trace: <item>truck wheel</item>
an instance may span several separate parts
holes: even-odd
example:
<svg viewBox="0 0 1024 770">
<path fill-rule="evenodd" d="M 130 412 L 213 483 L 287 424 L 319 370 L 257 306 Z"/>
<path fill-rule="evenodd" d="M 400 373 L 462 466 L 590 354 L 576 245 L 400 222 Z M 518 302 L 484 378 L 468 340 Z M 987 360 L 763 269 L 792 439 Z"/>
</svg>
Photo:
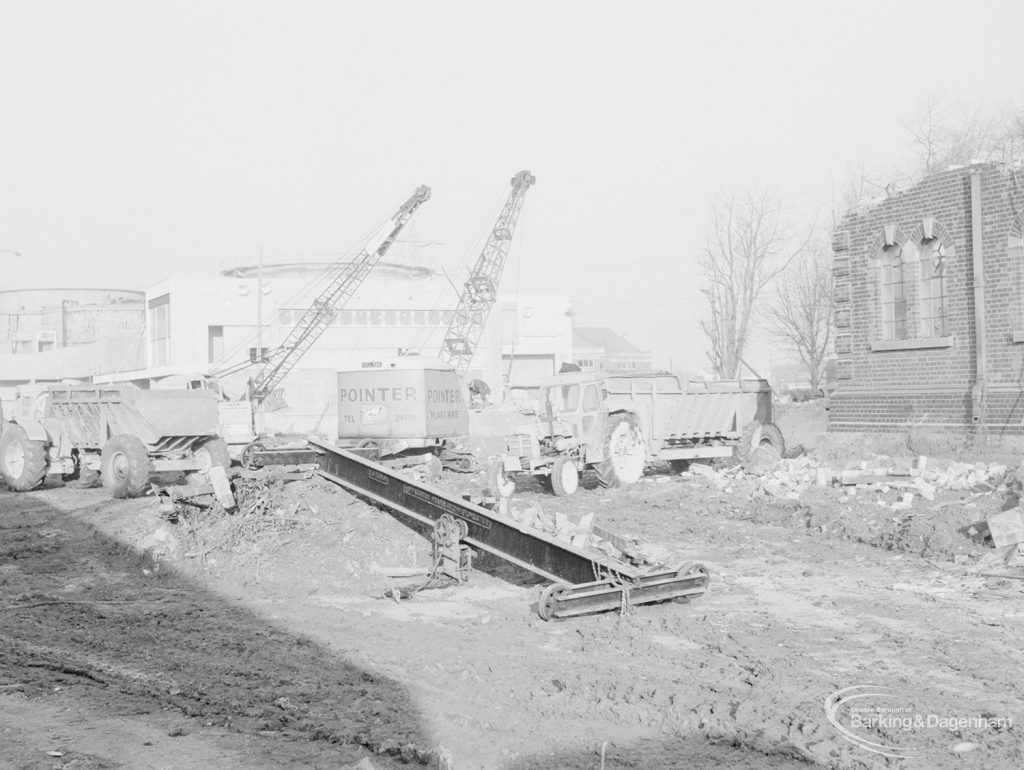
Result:
<svg viewBox="0 0 1024 770">
<path fill-rule="evenodd" d="M 579 488 L 579 474 L 573 459 L 567 456 L 560 456 L 554 461 L 550 477 L 552 489 L 556 496 L 563 497 L 571 495 Z"/>
<path fill-rule="evenodd" d="M 781 459 L 785 452 L 785 442 L 781 431 L 774 423 L 762 423 L 754 419 L 744 427 L 740 441 L 735 450 L 735 456 L 739 463 L 745 465 L 749 462 L 755 450 L 761 446 L 769 446 L 777 450 Z"/>
<path fill-rule="evenodd" d="M 603 442 L 605 459 L 597 465 L 596 469 L 599 482 L 602 486 L 612 488 L 637 482 L 643 475 L 646 451 L 643 438 L 635 417 L 627 414 L 610 415 Z"/>
<path fill-rule="evenodd" d="M 493 494 L 500 498 L 506 498 L 511 497 L 515 490 L 515 482 L 513 478 L 507 474 L 501 461 L 497 461 L 492 463 L 488 470 L 488 485 Z"/>
<path fill-rule="evenodd" d="M 8 487 L 13 491 L 22 492 L 31 490 L 41 485 L 46 475 L 47 463 L 46 449 L 44 442 L 30 440 L 24 428 L 14 423 L 9 423 L 4 427 L 0 443 L 0 473 Z"/>
<path fill-rule="evenodd" d="M 104 488 L 115 498 L 127 498 L 139 496 L 148 485 L 150 470 L 149 456 L 146 447 L 138 437 L 128 434 L 124 434 L 112 438 L 106 442 L 102 450 L 101 473 Z"/>
<path fill-rule="evenodd" d="M 199 472 L 207 475 L 213 467 L 217 466 L 227 469 L 231 467 L 231 459 L 229 449 L 225 440 L 219 438 L 204 440 L 193 452 L 193 457 L 199 464 Z"/>
<path fill-rule="evenodd" d="M 243 449 L 240 460 L 242 467 L 250 470 L 254 470 L 261 466 L 257 464 L 257 454 L 265 450 L 264 445 L 258 442 L 252 442 Z"/>
</svg>

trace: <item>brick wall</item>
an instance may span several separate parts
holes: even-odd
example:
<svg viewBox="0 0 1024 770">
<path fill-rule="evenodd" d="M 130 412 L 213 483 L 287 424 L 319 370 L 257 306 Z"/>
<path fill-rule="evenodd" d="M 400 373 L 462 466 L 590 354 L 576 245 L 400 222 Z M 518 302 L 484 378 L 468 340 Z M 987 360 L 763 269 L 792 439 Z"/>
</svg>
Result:
<svg viewBox="0 0 1024 770">
<path fill-rule="evenodd" d="M 837 387 L 831 399 L 830 431 L 902 432 L 913 427 L 941 430 L 957 430 L 976 425 L 996 433 L 1024 435 L 1024 257 L 1019 246 L 1024 213 L 1024 169 L 997 164 L 979 164 L 934 174 L 915 186 L 872 207 L 847 213 L 833 237 L 835 259 Z M 880 261 L 888 241 L 904 248 L 908 339 L 885 340 L 882 320 L 883 288 Z M 936 336 L 921 329 L 921 265 L 913 255 L 940 244 L 945 252 L 945 334 Z M 974 293 L 971 179 L 976 173 L 980 179 L 983 220 L 985 368 L 978 373 Z M 980 378 L 986 383 L 984 410 L 972 407 L 972 390 Z"/>
</svg>

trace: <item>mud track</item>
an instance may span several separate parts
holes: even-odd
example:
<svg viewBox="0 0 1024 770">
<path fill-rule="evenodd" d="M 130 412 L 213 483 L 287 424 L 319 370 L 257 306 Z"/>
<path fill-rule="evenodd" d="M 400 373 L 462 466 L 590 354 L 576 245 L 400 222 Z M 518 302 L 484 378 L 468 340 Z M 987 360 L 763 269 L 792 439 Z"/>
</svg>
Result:
<svg viewBox="0 0 1024 770">
<path fill-rule="evenodd" d="M 184 717 L 167 731 L 173 735 L 202 734 L 260 757 L 262 765 L 340 766 L 372 755 L 377 766 L 390 766 L 389 757 L 426 761 L 430 747 L 404 686 L 348 662 L 308 638 L 228 601 L 167 570 L 154 571 L 138 553 L 91 527 L 87 520 L 96 509 L 85 509 L 72 516 L 45 503 L 46 494 L 18 496 L 0 491 L 0 694 L 61 704 L 70 699 L 88 711 L 110 717 L 172 713 Z M 14 767 L 51 767 L 42 754 L 27 749 Z M 102 766 L 145 767 L 137 755 L 104 758 Z M 81 755 L 71 744 L 63 749 L 64 763 Z M 48 495 L 68 499 L 70 490 L 55 490 Z M 152 766 L 169 766 L 167 756 L 157 757 Z M 18 742 L 8 729 L 7 748 Z"/>
<path fill-rule="evenodd" d="M 844 530 L 810 525 L 832 515 L 829 500 L 811 498 L 798 510 L 788 500 L 752 499 L 747 489 L 673 477 L 619 490 L 585 489 L 563 500 L 527 484 L 515 500 L 575 518 L 594 511 L 603 527 L 637 536 L 666 564 L 698 559 L 713 570 L 710 592 L 691 604 L 670 603 L 551 623 L 540 621 L 533 608 L 541 588 L 526 575 L 481 558 L 468 585 L 423 592 L 401 603 L 377 598 L 399 582 L 386 576 L 388 566 L 418 567 L 427 563 L 427 541 L 394 517 L 322 485 L 296 481 L 281 493 L 289 529 L 273 528 L 265 539 L 245 539 L 230 529 L 231 547 L 215 548 L 219 521 L 167 524 L 153 499 L 110 502 L 99 493 L 56 488 L 17 497 L 0 491 L 0 706 L 11 767 L 276 767 L 347 767 L 368 758 L 375 768 L 429 761 L 431 748 L 447 746 L 457 768 L 568 768 L 787 767 L 1016 768 L 1024 765 L 1021 743 L 1020 639 L 1024 636 L 1024 582 L 984 577 L 971 564 L 868 545 Z M 1015 720 L 1010 728 L 924 731 L 913 735 L 922 752 L 916 760 L 887 759 L 845 739 L 826 718 L 824 702 L 837 689 L 882 682 L 925 714 L 997 714 Z M 870 735 L 880 742 L 902 740 L 899 730 L 879 729 Z M 300 522 L 291 512 L 299 499 L 306 502 Z"/>
</svg>

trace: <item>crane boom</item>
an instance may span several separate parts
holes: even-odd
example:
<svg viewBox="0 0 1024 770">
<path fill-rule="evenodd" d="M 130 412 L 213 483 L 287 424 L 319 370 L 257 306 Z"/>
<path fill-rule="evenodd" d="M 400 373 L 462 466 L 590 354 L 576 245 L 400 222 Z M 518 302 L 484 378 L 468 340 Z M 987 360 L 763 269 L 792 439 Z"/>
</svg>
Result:
<svg viewBox="0 0 1024 770">
<path fill-rule="evenodd" d="M 476 350 L 489 314 L 496 300 L 498 287 L 526 192 L 536 181 L 531 172 L 524 170 L 515 175 L 511 180 L 512 190 L 494 227 L 460 295 L 459 302 L 442 344 L 441 357 L 462 376 L 467 372 Z"/>
<path fill-rule="evenodd" d="M 250 400 L 261 402 L 275 389 L 332 322 L 338 312 L 352 297 L 370 272 L 392 245 L 399 233 L 416 211 L 430 196 L 430 187 L 420 186 L 379 229 L 368 241 L 364 249 L 353 259 L 338 266 L 327 287 L 312 303 L 282 343 L 270 352 L 263 367 L 253 380 L 250 391 Z"/>
</svg>

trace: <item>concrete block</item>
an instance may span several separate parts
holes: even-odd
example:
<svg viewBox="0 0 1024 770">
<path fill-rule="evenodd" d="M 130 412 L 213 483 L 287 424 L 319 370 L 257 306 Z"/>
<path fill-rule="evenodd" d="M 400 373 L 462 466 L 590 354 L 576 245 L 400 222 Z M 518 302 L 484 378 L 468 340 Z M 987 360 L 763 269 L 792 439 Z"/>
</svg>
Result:
<svg viewBox="0 0 1024 770">
<path fill-rule="evenodd" d="M 224 468 L 220 466 L 213 466 L 207 474 L 213 486 L 216 497 L 225 510 L 232 510 L 235 506 L 235 502 L 227 476 Z"/>
<path fill-rule="evenodd" d="M 1024 542 L 1024 518 L 1021 513 L 1020 507 L 987 516 L 987 522 L 995 547 L 1000 548 Z"/>
<path fill-rule="evenodd" d="M 689 467 L 689 471 L 694 474 L 704 476 L 710 478 L 717 478 L 719 474 L 716 470 L 709 465 L 697 462 L 693 462 Z"/>
<path fill-rule="evenodd" d="M 936 487 L 920 477 L 916 477 L 914 480 L 914 486 L 924 499 L 931 501 L 935 499 Z"/>
</svg>

